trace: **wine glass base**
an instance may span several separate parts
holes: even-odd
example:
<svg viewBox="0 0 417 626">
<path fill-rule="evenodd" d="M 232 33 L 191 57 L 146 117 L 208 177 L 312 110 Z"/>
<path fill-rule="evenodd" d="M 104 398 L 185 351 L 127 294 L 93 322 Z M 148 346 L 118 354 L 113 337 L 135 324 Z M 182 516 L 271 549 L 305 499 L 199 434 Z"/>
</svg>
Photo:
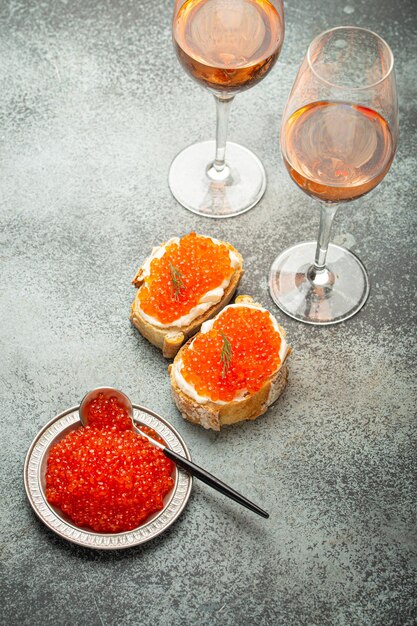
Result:
<svg viewBox="0 0 417 626">
<path fill-rule="evenodd" d="M 358 258 L 350 251 L 334 244 L 329 244 L 326 266 L 330 274 L 331 286 L 318 286 L 313 284 L 307 275 L 308 269 L 312 266 L 316 249 L 316 242 L 305 242 L 293 246 L 287 249 L 276 258 L 271 268 L 269 278 L 269 287 L 272 298 L 281 310 L 290 317 L 305 323 L 317 325 L 327 325 L 339 323 L 355 315 L 363 306 L 368 298 L 370 287 L 366 269 Z"/>
<path fill-rule="evenodd" d="M 172 194 L 183 207 L 197 214 L 214 218 L 223 218 L 232 217 L 243 213 L 254 207 L 263 196 L 266 186 L 266 175 L 262 163 L 254 154 L 244 147 L 231 142 L 227 142 L 226 153 L 226 162 L 230 173 L 225 180 L 212 180 L 206 172 L 213 162 L 215 154 L 215 141 L 211 140 L 194 144 L 181 151 L 172 162 L 169 174 L 169 184 Z"/>
</svg>

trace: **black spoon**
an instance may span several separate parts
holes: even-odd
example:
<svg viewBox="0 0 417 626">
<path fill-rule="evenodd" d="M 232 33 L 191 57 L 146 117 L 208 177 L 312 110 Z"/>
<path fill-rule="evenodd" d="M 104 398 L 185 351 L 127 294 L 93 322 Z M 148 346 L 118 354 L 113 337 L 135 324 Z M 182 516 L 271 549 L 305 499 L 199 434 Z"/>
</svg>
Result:
<svg viewBox="0 0 417 626">
<path fill-rule="evenodd" d="M 85 427 L 88 423 L 88 418 L 85 410 L 88 403 L 94 399 L 101 393 L 106 397 L 116 397 L 119 402 L 126 408 L 132 421 L 132 426 L 135 432 L 144 437 L 153 445 L 161 450 L 165 456 L 197 478 L 226 496 L 261 516 L 265 518 L 269 518 L 269 514 L 265 511 L 230 487 L 205 470 L 184 457 L 173 451 L 151 437 L 136 426 L 133 416 L 133 407 L 129 398 L 122 392 L 114 388 L 108 387 L 100 387 L 92 390 L 85 395 L 80 405 L 79 410 L 80 420 Z M 161 417 L 153 411 L 145 407 L 140 406 L 138 409 L 153 416 L 157 419 Z"/>
</svg>

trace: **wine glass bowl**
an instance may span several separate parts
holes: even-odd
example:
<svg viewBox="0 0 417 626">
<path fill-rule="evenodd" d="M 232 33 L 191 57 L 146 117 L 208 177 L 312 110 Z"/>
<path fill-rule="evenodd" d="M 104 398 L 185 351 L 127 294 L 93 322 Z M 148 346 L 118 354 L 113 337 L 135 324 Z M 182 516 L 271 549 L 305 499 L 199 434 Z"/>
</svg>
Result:
<svg viewBox="0 0 417 626">
<path fill-rule="evenodd" d="M 284 130 L 282 145 L 282 154 L 285 165 L 292 178 L 301 189 L 315 198 L 329 202 L 346 202 L 362 196 L 372 189 L 383 179 L 391 164 L 394 154 L 393 138 L 388 123 L 379 113 L 369 108 L 341 101 L 316 101 L 298 110 L 288 118 Z"/>
<path fill-rule="evenodd" d="M 372 190 L 384 178 L 390 167 L 396 150 L 398 131 L 398 110 L 392 52 L 384 40 L 371 31 L 354 27 L 339 27 L 321 34 L 311 44 L 296 79 L 283 115 L 281 131 L 281 148 L 284 163 L 292 179 L 304 192 L 320 201 L 321 215 L 318 242 L 299 244 L 284 252 L 275 260 L 271 269 L 269 283 L 272 297 L 282 310 L 299 321 L 315 324 L 329 324 L 342 321 L 354 315 L 364 304 L 369 293 L 369 281 L 364 266 L 349 250 L 329 244 L 331 224 L 339 204 L 356 199 Z"/>
<path fill-rule="evenodd" d="M 231 103 L 236 94 L 252 87 L 265 77 L 277 60 L 282 46 L 284 34 L 283 0 L 177 0 L 173 21 L 173 41 L 177 56 L 185 71 L 198 83 L 214 95 L 216 101 L 217 115 L 216 141 L 207 141 L 191 145 L 177 155 L 170 168 L 169 184 L 174 197 L 186 208 L 196 213 L 212 217 L 230 217 L 247 211 L 259 201 L 265 191 L 266 177 L 264 169 L 258 158 L 243 146 L 226 141 L 228 120 Z"/>
<path fill-rule="evenodd" d="M 279 14 L 272 3 L 267 0 L 188 0 L 181 5 L 174 19 L 173 32 L 173 40 L 178 59 L 189 75 L 203 86 L 219 95 L 226 94 L 230 95 L 249 88 L 264 77 L 276 62 L 282 45 L 281 22 Z"/>
</svg>

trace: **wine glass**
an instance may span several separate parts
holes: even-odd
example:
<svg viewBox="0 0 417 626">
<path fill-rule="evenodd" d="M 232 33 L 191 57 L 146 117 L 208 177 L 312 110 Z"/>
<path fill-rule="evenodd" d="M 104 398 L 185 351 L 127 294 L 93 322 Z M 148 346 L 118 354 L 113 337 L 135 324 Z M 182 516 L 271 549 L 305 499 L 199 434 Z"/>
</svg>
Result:
<svg viewBox="0 0 417 626">
<path fill-rule="evenodd" d="M 173 42 L 179 61 L 190 76 L 215 95 L 217 114 L 216 141 L 206 141 L 194 144 L 181 151 L 173 161 L 169 174 L 169 183 L 172 193 L 179 203 L 194 213 L 216 218 L 223 218 L 238 215 L 250 209 L 261 199 L 266 187 L 266 177 L 264 169 L 258 158 L 243 146 L 226 141 L 229 112 L 234 97 L 238 92 L 248 89 L 261 80 L 275 64 L 281 49 L 284 37 L 284 16 L 282 0 L 176 0 L 173 19 Z"/>
<path fill-rule="evenodd" d="M 372 190 L 387 174 L 395 153 L 398 134 L 398 110 L 393 55 L 387 43 L 375 33 L 365 29 L 347 26 L 327 30 L 312 41 L 299 71 L 283 115 L 281 131 L 281 145 L 283 160 L 292 179 L 305 193 L 319 200 L 321 211 L 318 241 L 297 244 L 282 252 L 275 260 L 270 271 L 269 284 L 272 297 L 281 310 L 297 320 L 312 324 L 333 324 L 348 319 L 361 309 L 369 295 L 369 280 L 363 264 L 352 252 L 340 246 L 329 244 L 331 225 L 339 204 L 356 199 Z"/>
</svg>

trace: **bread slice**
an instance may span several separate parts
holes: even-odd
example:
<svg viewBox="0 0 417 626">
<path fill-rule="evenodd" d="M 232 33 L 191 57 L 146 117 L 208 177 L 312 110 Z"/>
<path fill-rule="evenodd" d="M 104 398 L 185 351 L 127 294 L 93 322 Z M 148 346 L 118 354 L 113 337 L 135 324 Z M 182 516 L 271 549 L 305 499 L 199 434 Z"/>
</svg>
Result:
<svg viewBox="0 0 417 626">
<path fill-rule="evenodd" d="M 144 282 L 144 265 L 141 266 L 132 282 L 138 289 L 136 296 L 132 304 L 131 309 L 130 319 L 132 323 L 143 336 L 152 344 L 161 349 L 164 357 L 169 358 L 174 358 L 181 346 L 200 329 L 202 323 L 216 315 L 225 306 L 230 302 L 238 286 L 244 271 L 243 268 L 243 259 L 236 249 L 227 242 L 219 241 L 235 253 L 239 260 L 239 264 L 236 268 L 226 289 L 220 301 L 216 303 L 201 315 L 194 319 L 188 326 L 162 328 L 154 325 L 145 320 L 141 314 L 139 297 L 140 289 Z"/>
<path fill-rule="evenodd" d="M 173 399 L 183 418 L 195 424 L 199 424 L 205 428 L 219 431 L 222 426 L 229 425 L 242 421 L 255 419 L 267 411 L 268 407 L 275 402 L 285 389 L 288 377 L 287 358 L 293 350 L 288 346 L 284 357 L 278 369 L 269 377 L 265 380 L 261 388 L 255 393 L 247 396 L 244 400 L 231 402 L 224 404 L 217 404 L 211 401 L 201 404 L 186 394 L 179 388 L 173 375 L 173 368 L 171 364 L 168 369 L 170 377 Z M 245 303 L 254 304 L 253 299 L 249 296 L 240 296 L 236 298 L 236 303 Z M 178 353 L 174 362 L 181 357 L 184 347 Z M 284 328 L 279 327 L 281 334 L 285 336 Z"/>
</svg>

